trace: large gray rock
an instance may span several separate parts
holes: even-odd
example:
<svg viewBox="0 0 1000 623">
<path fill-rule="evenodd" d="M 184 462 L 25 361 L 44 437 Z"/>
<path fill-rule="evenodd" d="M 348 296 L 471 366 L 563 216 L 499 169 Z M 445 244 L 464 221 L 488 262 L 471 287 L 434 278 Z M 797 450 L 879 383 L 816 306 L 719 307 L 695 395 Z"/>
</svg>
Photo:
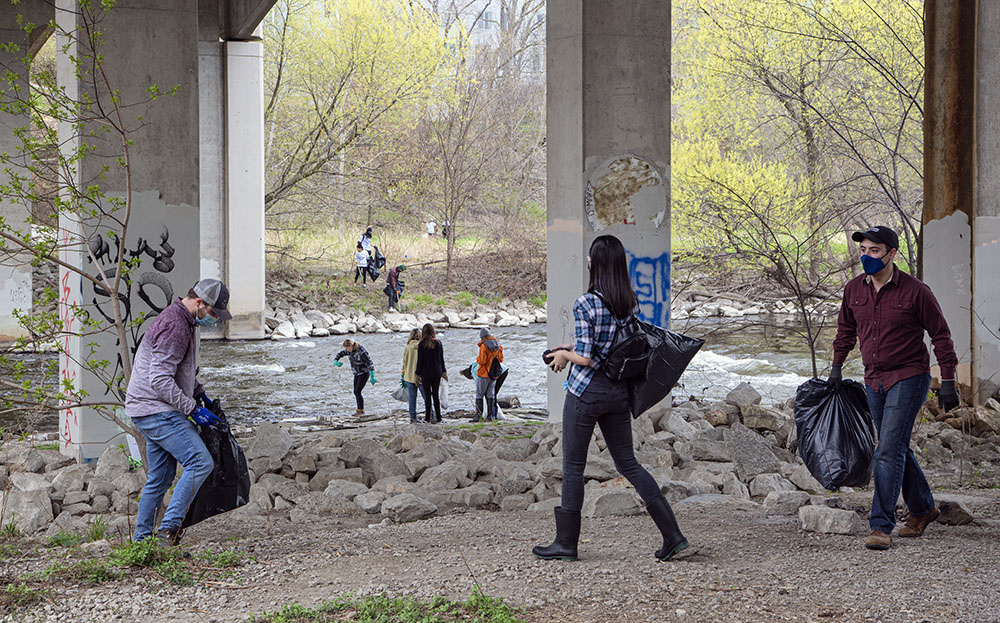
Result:
<svg viewBox="0 0 1000 623">
<path fill-rule="evenodd" d="M 748 482 L 761 473 L 777 472 L 780 468 L 780 463 L 771 450 L 767 442 L 754 432 L 739 423 L 735 423 L 723 434 L 736 469 L 736 473 L 743 482 Z"/>
<path fill-rule="evenodd" d="M 732 461 L 732 456 L 728 446 L 725 442 L 707 440 L 702 438 L 698 438 L 688 442 L 688 448 L 691 455 L 695 460 L 700 461 L 728 462 Z"/>
<path fill-rule="evenodd" d="M 862 529 L 862 523 L 857 514 L 852 511 L 836 509 L 823 506 L 810 506 L 799 507 L 798 514 L 801 528 L 806 531 L 830 534 L 840 534 L 849 535 L 859 533 Z"/>
<path fill-rule="evenodd" d="M 765 497 L 763 504 L 766 515 L 797 515 L 798 509 L 810 503 L 810 494 L 804 491 L 773 491 Z"/>
<path fill-rule="evenodd" d="M 285 458 L 294 446 L 294 442 L 290 434 L 284 429 L 270 422 L 264 422 L 258 426 L 253 437 L 245 450 L 246 459 L 251 460 L 263 457 L 271 457 L 281 460 Z"/>
<path fill-rule="evenodd" d="M 104 496 L 110 498 L 115 490 L 111 482 L 103 478 L 94 476 L 87 484 L 87 490 L 93 499 L 99 496 Z"/>
<path fill-rule="evenodd" d="M 584 474 L 585 480 L 594 480 L 602 482 L 614 479 L 620 476 L 615 467 L 613 461 L 604 458 L 593 456 L 589 456 L 585 467 Z"/>
<path fill-rule="evenodd" d="M 459 461 L 449 460 L 442 464 L 425 470 L 417 481 L 418 485 L 429 491 L 439 491 L 457 489 L 470 484 L 467 466 Z"/>
<path fill-rule="evenodd" d="M 457 508 L 475 508 L 488 503 L 492 500 L 493 492 L 488 488 L 479 484 L 474 484 L 467 487 L 453 490 L 429 492 L 426 499 L 438 507 L 439 511 Z"/>
<path fill-rule="evenodd" d="M 365 480 L 363 472 L 360 468 L 337 469 L 333 468 L 320 468 L 309 481 L 308 486 L 310 490 L 317 491 L 323 491 L 331 480 L 345 480 L 354 482 L 364 484 Z"/>
<path fill-rule="evenodd" d="M 371 491 L 354 497 L 354 503 L 366 513 L 371 514 L 378 514 L 381 510 L 383 502 L 386 498 L 385 494 L 379 491 Z"/>
<path fill-rule="evenodd" d="M 493 500 L 496 504 L 500 505 L 506 496 L 522 494 L 532 489 L 536 484 L 532 481 L 527 479 L 514 478 L 503 480 L 498 486 Z"/>
<path fill-rule="evenodd" d="M 129 463 L 128 458 L 120 448 L 114 447 L 109 447 L 103 452 L 98 460 L 95 470 L 95 475 L 110 481 L 129 471 Z"/>
<path fill-rule="evenodd" d="M 0 507 L 5 509 L 4 515 L 1 519 L 4 526 L 12 519 L 19 530 L 28 535 L 32 535 L 40 530 L 53 520 L 52 506 L 47 491 L 43 489 L 34 489 L 29 491 L 13 490 L 6 492 L 0 492 Z"/>
<path fill-rule="evenodd" d="M 975 522 L 975 517 L 962 501 L 945 496 L 937 495 L 937 500 L 939 508 L 941 514 L 937 520 L 941 524 L 954 526 L 971 524 Z"/>
<path fill-rule="evenodd" d="M 316 474 L 317 466 L 314 453 L 303 452 L 293 456 L 289 462 L 289 466 L 292 471 L 299 473 L 304 473 L 310 475 Z"/>
<path fill-rule="evenodd" d="M 330 480 L 323 492 L 327 496 L 339 496 L 349 500 L 353 500 L 358 496 L 369 492 L 369 489 L 363 484 L 345 480 Z"/>
<path fill-rule="evenodd" d="M 303 315 L 311 323 L 314 328 L 321 329 L 327 329 L 334 324 L 330 322 L 330 318 L 324 313 L 318 310 L 306 310 Z"/>
<path fill-rule="evenodd" d="M 403 461 L 414 477 L 419 477 L 427 469 L 441 464 L 451 458 L 450 454 L 436 441 L 430 440 L 421 444 L 409 452 L 401 455 Z"/>
<path fill-rule="evenodd" d="M 691 440 L 698 436 L 699 430 L 685 420 L 679 411 L 673 410 L 661 423 L 662 429 L 671 433 L 677 437 L 686 440 Z"/>
<path fill-rule="evenodd" d="M 779 491 L 797 491 L 796 487 L 790 482 L 779 474 L 773 473 L 766 473 L 756 476 L 750 483 L 749 488 L 751 495 L 755 497 L 766 496 L 772 492 Z"/>
<path fill-rule="evenodd" d="M 741 408 L 743 423 L 747 428 L 758 430 L 763 430 L 775 432 L 780 431 L 789 423 L 790 418 L 775 410 L 755 405 L 748 405 Z M 787 431 L 783 436 L 787 438 Z"/>
<path fill-rule="evenodd" d="M 45 470 L 46 462 L 41 453 L 35 449 L 30 449 L 24 456 L 22 463 L 23 471 L 34 473 L 41 473 Z"/>
<path fill-rule="evenodd" d="M 622 515 L 631 515 L 640 513 L 644 510 L 641 501 L 634 490 L 621 487 L 600 487 L 588 489 L 585 498 L 582 510 L 582 515 L 589 518 Z"/>
<path fill-rule="evenodd" d="M 528 459 L 538 448 L 538 444 L 530 439 L 526 438 L 521 438 L 508 441 L 496 449 L 498 459 L 507 461 L 522 462 Z"/>
<path fill-rule="evenodd" d="M 55 471 L 52 477 L 52 486 L 55 491 L 70 492 L 81 491 L 84 489 L 87 482 L 93 475 L 92 469 L 86 465 L 72 465 Z"/>
<path fill-rule="evenodd" d="M 727 394 L 725 401 L 730 404 L 735 405 L 741 408 L 748 405 L 755 405 L 760 404 L 762 397 L 749 383 L 743 382 Z"/>
<path fill-rule="evenodd" d="M 271 336 L 271 340 L 288 339 L 294 339 L 296 336 L 296 331 L 294 326 L 289 320 L 283 320 L 273 330 Z"/>
<path fill-rule="evenodd" d="M 729 472 L 723 476 L 723 484 L 722 488 L 723 494 L 749 500 L 751 496 L 747 487 L 734 472 Z"/>
<path fill-rule="evenodd" d="M 534 497 L 531 493 L 526 493 L 522 494 L 516 494 L 505 497 L 499 506 L 502 511 L 519 511 L 526 510 L 536 501 Z"/>
<path fill-rule="evenodd" d="M 788 479 L 800 489 L 818 493 L 824 491 L 824 487 L 813 477 L 806 466 L 800 464 L 789 472 Z"/>
<path fill-rule="evenodd" d="M 364 475 L 366 484 L 370 485 L 384 478 L 396 476 L 402 476 L 408 479 L 412 477 L 410 470 L 402 458 L 378 446 L 376 450 L 360 457 L 359 465 Z"/>
<path fill-rule="evenodd" d="M 10 479 L 13 489 L 18 491 L 27 492 L 39 490 L 47 494 L 53 489 L 52 485 L 46 477 L 40 474 L 29 472 L 16 472 L 11 475 Z"/>
<path fill-rule="evenodd" d="M 387 499 L 382 503 L 381 514 L 393 521 L 398 523 L 418 520 L 432 515 L 437 511 L 437 507 L 429 501 L 410 493 L 405 493 Z"/>
</svg>

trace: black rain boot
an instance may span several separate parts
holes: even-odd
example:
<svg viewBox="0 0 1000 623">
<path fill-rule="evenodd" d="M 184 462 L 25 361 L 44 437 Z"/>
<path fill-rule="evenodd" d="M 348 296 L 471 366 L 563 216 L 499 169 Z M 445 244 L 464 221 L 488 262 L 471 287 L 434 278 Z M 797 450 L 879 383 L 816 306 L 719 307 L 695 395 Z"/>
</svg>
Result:
<svg viewBox="0 0 1000 623">
<path fill-rule="evenodd" d="M 647 510 L 662 534 L 663 538 L 663 546 L 655 552 L 656 558 L 661 561 L 668 560 L 689 546 L 687 541 L 681 532 L 673 512 L 667 500 L 662 497 L 647 505 Z"/>
<path fill-rule="evenodd" d="M 554 542 L 546 547 L 538 546 L 532 547 L 532 553 L 539 558 L 549 560 L 556 559 L 572 561 L 578 560 L 577 547 L 580 533 L 581 515 L 580 511 L 563 511 L 561 507 L 556 507 L 554 511 L 556 524 L 556 536 Z"/>
<path fill-rule="evenodd" d="M 486 419 L 495 421 L 497 419 L 496 414 L 496 403 L 495 398 L 493 399 L 487 398 L 486 400 L 488 417 Z"/>
<path fill-rule="evenodd" d="M 469 421 L 472 423 L 479 422 L 483 415 L 483 407 L 482 398 L 476 398 L 475 403 L 475 407 L 476 415 Z"/>
</svg>

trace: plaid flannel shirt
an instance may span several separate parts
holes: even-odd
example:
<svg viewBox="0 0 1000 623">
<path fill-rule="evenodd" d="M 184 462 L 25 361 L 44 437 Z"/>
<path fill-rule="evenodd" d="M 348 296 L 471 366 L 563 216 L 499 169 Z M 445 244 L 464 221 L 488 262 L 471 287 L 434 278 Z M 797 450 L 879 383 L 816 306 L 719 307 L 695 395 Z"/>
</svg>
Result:
<svg viewBox="0 0 1000 623">
<path fill-rule="evenodd" d="M 592 359 L 586 368 L 571 363 L 567 384 L 568 391 L 579 398 L 586 389 L 612 345 L 617 324 L 614 317 L 597 295 L 587 292 L 576 300 L 573 307 L 576 341 L 575 350 L 579 355 Z"/>
</svg>

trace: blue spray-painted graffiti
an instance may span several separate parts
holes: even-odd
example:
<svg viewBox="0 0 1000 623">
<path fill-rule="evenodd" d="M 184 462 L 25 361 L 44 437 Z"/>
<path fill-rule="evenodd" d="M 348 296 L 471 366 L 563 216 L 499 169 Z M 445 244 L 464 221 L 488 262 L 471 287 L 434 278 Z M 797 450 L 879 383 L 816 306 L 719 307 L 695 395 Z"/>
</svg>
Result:
<svg viewBox="0 0 1000 623">
<path fill-rule="evenodd" d="M 640 311 L 640 318 L 645 321 L 665 328 L 669 326 L 670 310 L 670 256 L 668 252 L 656 257 L 639 257 L 627 251 L 629 276 L 639 301 Z"/>
</svg>

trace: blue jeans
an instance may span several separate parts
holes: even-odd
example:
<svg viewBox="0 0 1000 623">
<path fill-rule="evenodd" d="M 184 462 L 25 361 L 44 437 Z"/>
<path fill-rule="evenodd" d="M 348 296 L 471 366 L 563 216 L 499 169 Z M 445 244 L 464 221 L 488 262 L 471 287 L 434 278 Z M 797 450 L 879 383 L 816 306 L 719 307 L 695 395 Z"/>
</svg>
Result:
<svg viewBox="0 0 1000 623">
<path fill-rule="evenodd" d="M 422 387 L 414 383 L 404 381 L 405 384 L 408 391 L 408 404 L 410 420 L 415 421 L 417 417 L 416 411 L 418 390 L 419 389 L 421 394 L 423 394 Z"/>
<path fill-rule="evenodd" d="M 561 507 L 565 511 L 581 511 L 584 497 L 584 475 L 589 447 L 595 425 L 599 425 L 617 470 L 633 485 L 636 491 L 647 505 L 663 496 L 655 479 L 638 463 L 633 450 L 631 419 L 627 392 L 624 383 L 612 383 L 603 373 L 597 372 L 580 398 L 567 391 L 563 408 L 563 475 Z"/>
<path fill-rule="evenodd" d="M 917 462 L 909 444 L 913 425 L 916 417 L 927 396 L 930 382 L 930 374 L 922 374 L 897 382 L 887 391 L 880 386 L 878 391 L 866 386 L 868 403 L 878 434 L 878 442 L 874 457 L 874 491 L 870 522 L 871 529 L 891 533 L 896 523 L 896 502 L 901 492 L 911 515 L 923 515 L 934 509 L 934 500 L 928 483 Z"/>
<path fill-rule="evenodd" d="M 175 487 L 168 507 L 160 525 L 160 529 L 175 528 L 180 526 L 195 495 L 214 468 L 214 462 L 199 434 L 194 423 L 178 411 L 169 411 L 135 418 L 133 422 L 146 439 L 147 464 L 147 479 L 139 502 L 134 539 L 141 540 L 149 537 L 153 532 L 155 517 L 165 494 L 173 482 L 178 461 L 183 466 L 183 472 Z"/>
</svg>

